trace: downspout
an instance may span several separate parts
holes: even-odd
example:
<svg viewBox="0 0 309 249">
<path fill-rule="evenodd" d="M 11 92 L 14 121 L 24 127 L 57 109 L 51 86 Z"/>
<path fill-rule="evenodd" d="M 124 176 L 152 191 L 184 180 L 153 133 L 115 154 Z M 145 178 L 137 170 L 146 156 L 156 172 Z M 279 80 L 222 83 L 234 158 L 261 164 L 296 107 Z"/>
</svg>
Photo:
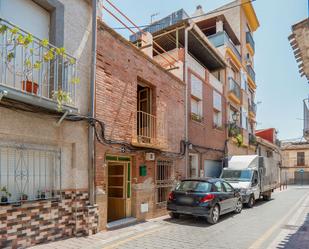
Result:
<svg viewBox="0 0 309 249">
<path fill-rule="evenodd" d="M 189 96 L 188 77 L 188 32 L 194 27 L 194 23 L 192 21 L 189 26 L 185 28 L 185 42 L 184 49 L 185 47 L 184 62 L 184 67 L 183 80 L 185 83 L 185 178 L 188 178 L 188 172 L 189 154 L 189 140 L 188 127 L 189 117 L 188 113 L 189 109 Z"/>
<path fill-rule="evenodd" d="M 92 37 L 91 60 L 91 68 L 90 91 L 90 100 L 89 117 L 94 118 L 95 116 L 95 92 L 96 70 L 96 58 L 97 36 L 97 0 L 92 0 Z M 89 196 L 90 205 L 95 204 L 95 167 L 95 134 L 94 127 L 90 124 L 88 131 L 88 167 L 89 165 L 88 172 Z"/>
</svg>

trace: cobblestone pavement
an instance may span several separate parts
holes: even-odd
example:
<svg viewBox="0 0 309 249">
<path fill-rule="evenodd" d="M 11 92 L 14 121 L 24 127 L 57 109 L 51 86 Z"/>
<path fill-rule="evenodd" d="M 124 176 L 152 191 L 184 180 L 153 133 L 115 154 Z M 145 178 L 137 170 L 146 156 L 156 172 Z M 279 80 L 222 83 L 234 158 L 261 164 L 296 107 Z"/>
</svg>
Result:
<svg viewBox="0 0 309 249">
<path fill-rule="evenodd" d="M 244 209 L 242 213 L 238 215 L 230 214 L 223 216 L 218 224 L 214 225 L 209 225 L 202 219 L 187 217 L 182 217 L 178 220 L 163 217 L 133 226 L 108 232 L 104 232 L 85 238 L 74 238 L 66 240 L 33 247 L 35 249 L 76 249 L 81 248 L 86 249 L 117 248 L 136 249 L 140 248 L 144 249 L 151 248 L 201 248 L 218 249 L 222 248 L 227 249 L 253 249 L 257 248 L 266 249 L 276 248 L 285 249 L 309 249 L 309 187 L 292 187 L 287 190 L 274 192 L 272 201 L 267 202 L 259 201 L 253 209 Z"/>
</svg>

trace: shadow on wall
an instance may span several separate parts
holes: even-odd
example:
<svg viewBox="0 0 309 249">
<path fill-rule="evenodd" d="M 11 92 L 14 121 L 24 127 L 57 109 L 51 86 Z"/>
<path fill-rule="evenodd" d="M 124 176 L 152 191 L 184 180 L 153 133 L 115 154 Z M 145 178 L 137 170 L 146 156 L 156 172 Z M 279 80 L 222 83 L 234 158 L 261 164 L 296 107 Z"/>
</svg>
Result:
<svg viewBox="0 0 309 249">
<path fill-rule="evenodd" d="M 304 222 L 301 227 L 295 226 L 287 225 L 283 228 L 290 230 L 291 230 L 291 233 L 284 238 L 276 248 L 279 249 L 293 249 L 300 248 L 304 249 L 309 248 L 309 215 L 308 213 L 306 219 Z M 296 232 L 293 231 L 297 230 L 296 231 Z"/>
</svg>

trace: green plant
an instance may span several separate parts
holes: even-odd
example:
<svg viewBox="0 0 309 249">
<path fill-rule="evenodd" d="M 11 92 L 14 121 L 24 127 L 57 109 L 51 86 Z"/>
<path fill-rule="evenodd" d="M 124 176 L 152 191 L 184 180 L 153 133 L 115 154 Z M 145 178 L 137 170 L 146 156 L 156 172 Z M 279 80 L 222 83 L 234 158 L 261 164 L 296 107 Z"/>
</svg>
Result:
<svg viewBox="0 0 309 249">
<path fill-rule="evenodd" d="M 202 117 L 199 115 L 195 113 L 191 113 L 191 119 L 196 121 L 201 122 L 202 121 Z"/>
<path fill-rule="evenodd" d="M 243 136 L 241 134 L 237 134 L 235 137 L 237 144 L 238 147 L 241 147 L 243 144 Z"/>
<path fill-rule="evenodd" d="M 9 192 L 8 191 L 6 187 L 2 187 L 0 190 L 1 194 L 1 196 L 7 197 L 11 197 L 11 193 Z"/>
<path fill-rule="evenodd" d="M 57 108 L 60 113 L 63 109 L 63 105 L 65 104 L 69 104 L 73 101 L 72 100 L 69 93 L 61 89 L 58 91 L 54 91 L 53 95 L 53 99 L 57 101 Z"/>
</svg>

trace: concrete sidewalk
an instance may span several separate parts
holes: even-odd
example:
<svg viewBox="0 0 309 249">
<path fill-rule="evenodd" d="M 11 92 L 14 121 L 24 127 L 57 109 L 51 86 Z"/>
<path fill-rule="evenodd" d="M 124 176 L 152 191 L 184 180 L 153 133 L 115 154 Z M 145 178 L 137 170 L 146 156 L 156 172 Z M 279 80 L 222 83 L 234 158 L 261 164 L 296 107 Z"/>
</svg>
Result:
<svg viewBox="0 0 309 249">
<path fill-rule="evenodd" d="M 86 237 L 76 237 L 49 243 L 37 245 L 29 248 L 36 249 L 81 249 L 79 248 L 86 249 L 101 249 L 110 245 L 120 240 L 125 240 L 133 236 L 140 234 L 146 234 L 157 230 L 162 228 L 162 221 L 170 216 L 163 216 L 158 218 L 153 219 L 127 227 L 118 229 L 117 230 L 107 231 L 100 232 L 94 235 Z"/>
</svg>

